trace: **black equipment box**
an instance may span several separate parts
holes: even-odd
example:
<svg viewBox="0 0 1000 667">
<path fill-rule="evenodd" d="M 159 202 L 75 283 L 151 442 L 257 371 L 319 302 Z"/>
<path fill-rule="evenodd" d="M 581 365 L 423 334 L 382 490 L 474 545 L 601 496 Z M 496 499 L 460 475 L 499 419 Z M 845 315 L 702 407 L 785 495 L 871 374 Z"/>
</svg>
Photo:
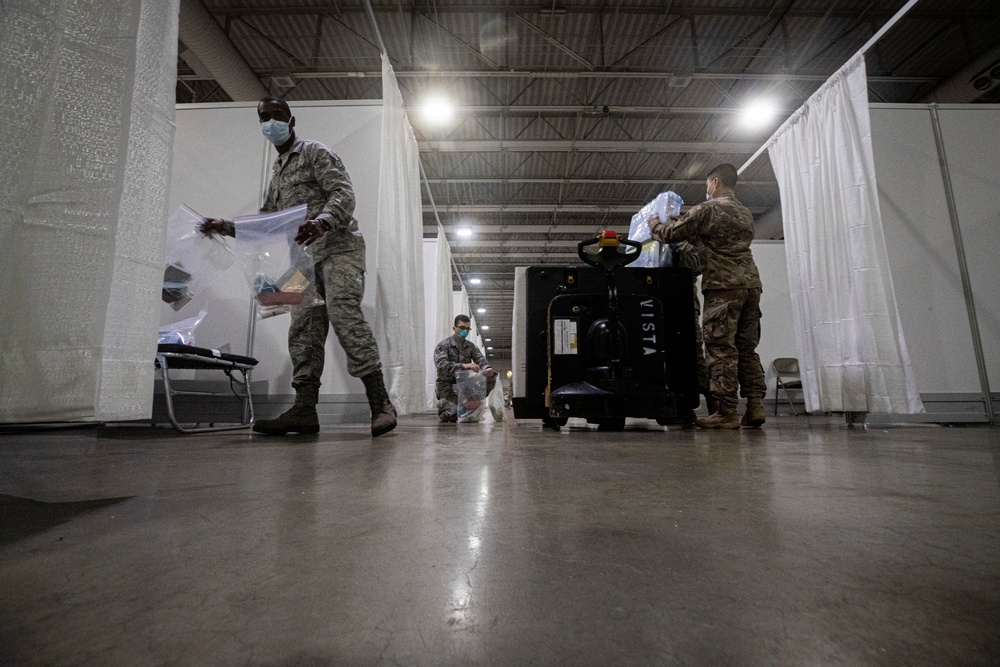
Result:
<svg viewBox="0 0 1000 667">
<path fill-rule="evenodd" d="M 517 270 L 515 289 L 515 387 L 513 403 L 515 418 L 542 419 L 551 426 L 562 426 L 569 417 L 586 417 L 591 423 L 624 425 L 624 417 L 645 417 L 663 424 L 675 422 L 683 411 L 699 407 L 696 362 L 693 275 L 688 268 L 619 268 L 609 281 L 608 272 L 595 266 L 536 266 Z M 618 320 L 617 337 L 609 322 Z"/>
</svg>

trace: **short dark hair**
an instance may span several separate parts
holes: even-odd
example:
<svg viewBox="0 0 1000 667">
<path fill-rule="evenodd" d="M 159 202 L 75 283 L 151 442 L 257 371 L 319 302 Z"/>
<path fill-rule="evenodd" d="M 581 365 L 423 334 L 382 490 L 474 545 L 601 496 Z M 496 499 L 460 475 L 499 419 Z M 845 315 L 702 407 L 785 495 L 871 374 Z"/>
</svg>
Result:
<svg viewBox="0 0 1000 667">
<path fill-rule="evenodd" d="M 455 317 L 454 326 L 458 326 L 459 322 L 467 322 L 471 323 L 471 319 L 468 315 L 460 314 Z"/>
<path fill-rule="evenodd" d="M 259 99 L 258 106 L 263 103 L 270 103 L 282 107 L 290 113 L 290 108 L 286 101 L 283 98 L 271 95 L 267 95 Z"/>
<path fill-rule="evenodd" d="M 726 188 L 734 188 L 738 181 L 738 173 L 736 167 L 732 164 L 726 162 L 715 167 L 708 173 L 707 178 L 718 178 Z"/>
</svg>

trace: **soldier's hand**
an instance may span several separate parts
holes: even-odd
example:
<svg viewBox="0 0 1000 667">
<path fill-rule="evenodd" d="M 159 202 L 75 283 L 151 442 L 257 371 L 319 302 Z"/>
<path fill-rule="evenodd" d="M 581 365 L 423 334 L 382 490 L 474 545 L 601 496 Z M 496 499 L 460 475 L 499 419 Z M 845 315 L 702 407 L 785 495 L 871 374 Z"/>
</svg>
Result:
<svg viewBox="0 0 1000 667">
<path fill-rule="evenodd" d="M 495 370 L 491 367 L 488 367 L 483 370 L 483 375 L 487 378 L 491 378 L 495 376 L 496 374 Z"/>
<path fill-rule="evenodd" d="M 480 371 L 480 367 L 475 363 L 473 362 L 469 362 L 471 363 L 464 364 L 463 368 L 474 372 L 478 372 Z"/>
<path fill-rule="evenodd" d="M 207 218 L 202 222 L 200 229 L 201 232 L 206 235 L 219 234 L 223 231 L 225 222 L 223 219 Z"/>
<path fill-rule="evenodd" d="M 317 220 L 306 220 L 299 228 L 294 240 L 300 245 L 304 244 L 308 246 L 317 241 L 326 233 L 326 229 L 321 221 Z"/>
</svg>

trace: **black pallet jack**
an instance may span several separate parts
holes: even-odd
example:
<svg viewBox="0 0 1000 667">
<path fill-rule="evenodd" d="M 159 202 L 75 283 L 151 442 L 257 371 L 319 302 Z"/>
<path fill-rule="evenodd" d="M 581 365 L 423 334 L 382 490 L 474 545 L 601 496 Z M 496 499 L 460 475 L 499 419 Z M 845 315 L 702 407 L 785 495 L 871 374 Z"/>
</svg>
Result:
<svg viewBox="0 0 1000 667">
<path fill-rule="evenodd" d="M 545 426 L 558 430 L 571 417 L 581 417 L 607 431 L 622 431 L 627 417 L 654 419 L 661 425 L 678 423 L 685 411 L 698 405 L 694 349 L 694 322 L 692 276 L 689 270 L 680 268 L 626 268 L 640 256 L 641 244 L 607 232 L 578 244 L 578 255 L 590 268 L 528 267 L 526 271 L 528 302 L 526 317 L 529 337 L 524 371 L 525 395 L 514 400 L 515 418 L 541 418 Z M 531 362 L 540 360 L 530 340 L 546 291 L 550 294 L 544 314 L 546 364 L 542 397 L 534 392 L 539 380 Z M 587 252 L 595 244 L 598 252 Z"/>
</svg>

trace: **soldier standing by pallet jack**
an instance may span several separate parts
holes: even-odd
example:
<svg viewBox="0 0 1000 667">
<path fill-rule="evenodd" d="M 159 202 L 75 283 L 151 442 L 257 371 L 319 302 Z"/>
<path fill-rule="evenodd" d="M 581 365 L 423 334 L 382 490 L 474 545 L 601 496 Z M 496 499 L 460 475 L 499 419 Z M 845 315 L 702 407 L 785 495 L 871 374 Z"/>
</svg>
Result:
<svg viewBox="0 0 1000 667">
<path fill-rule="evenodd" d="M 743 426 L 757 428 L 765 423 L 762 401 L 766 390 L 763 368 L 756 350 L 760 335 L 760 299 L 762 284 L 750 248 L 754 233 L 752 213 L 736 199 L 733 189 L 738 179 L 736 168 L 730 164 L 722 164 L 711 170 L 706 179 L 706 201 L 693 207 L 669 226 L 654 215 L 649 222 L 652 238 L 663 243 L 689 242 L 695 246 L 704 265 L 702 288 L 704 299 L 703 328 L 706 351 L 713 360 L 711 370 L 711 392 L 716 404 L 716 411 L 706 418 L 697 420 L 697 427 L 712 429 L 737 429 Z M 747 400 L 747 409 L 742 421 L 736 412 L 738 389 Z"/>
</svg>

